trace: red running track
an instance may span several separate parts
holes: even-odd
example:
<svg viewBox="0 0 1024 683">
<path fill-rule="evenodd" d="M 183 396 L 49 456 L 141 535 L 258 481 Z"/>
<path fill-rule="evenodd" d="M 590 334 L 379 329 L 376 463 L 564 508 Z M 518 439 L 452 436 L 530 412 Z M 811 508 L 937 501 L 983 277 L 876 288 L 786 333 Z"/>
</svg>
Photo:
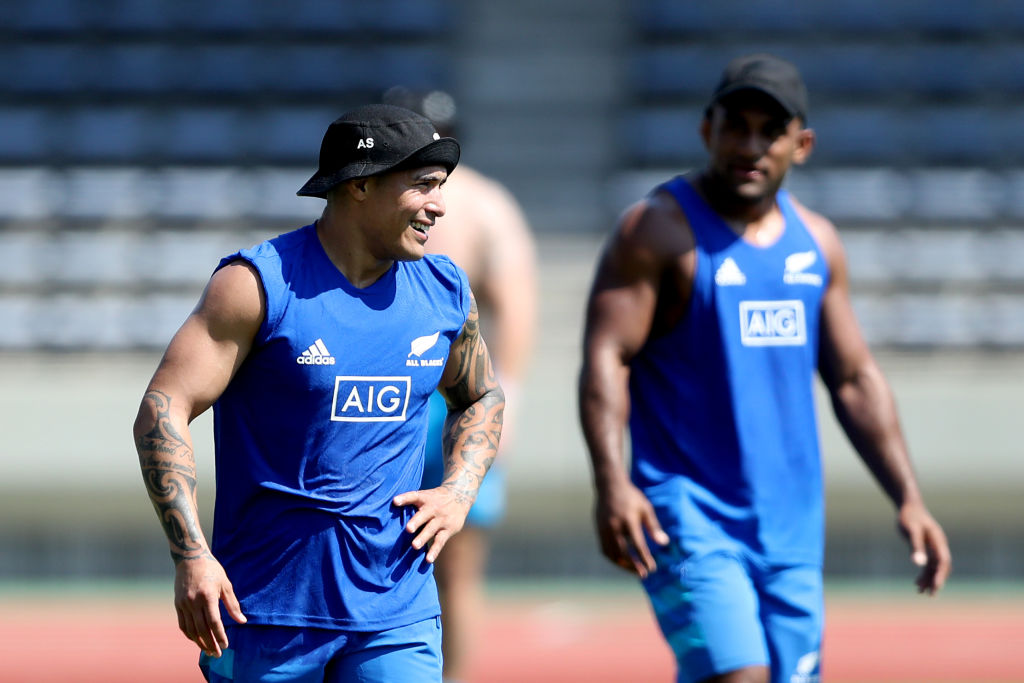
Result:
<svg viewBox="0 0 1024 683">
<path fill-rule="evenodd" d="M 828 601 L 823 681 L 834 683 L 1024 683 L 1024 600 L 1021 596 L 972 598 L 951 595 L 933 599 L 914 596 L 895 598 L 846 592 Z M 183 683 L 203 680 L 195 665 L 197 650 L 178 633 L 170 599 L 155 599 L 152 594 L 120 596 L 105 590 L 97 596 L 0 596 L 0 681 L 7 683 Z M 640 594 L 553 597 L 550 591 L 537 595 L 523 591 L 493 597 L 470 683 L 603 683 L 672 682 L 673 665 Z"/>
</svg>

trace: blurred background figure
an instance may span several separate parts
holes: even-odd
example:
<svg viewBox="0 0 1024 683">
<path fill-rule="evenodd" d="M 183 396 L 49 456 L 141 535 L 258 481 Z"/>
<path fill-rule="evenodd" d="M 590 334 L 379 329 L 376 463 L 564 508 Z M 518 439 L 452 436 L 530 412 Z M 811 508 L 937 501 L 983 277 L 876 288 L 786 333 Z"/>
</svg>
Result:
<svg viewBox="0 0 1024 683">
<path fill-rule="evenodd" d="M 534 239 L 520 206 L 506 187 L 463 163 L 448 179 L 443 189 L 447 212 L 431 232 L 426 246 L 428 252 L 445 254 L 466 271 L 480 310 L 482 325 L 506 398 L 505 425 L 499 456 L 484 481 L 462 531 L 447 542 L 445 550 L 434 565 L 442 607 L 444 668 L 446 681 L 464 681 L 474 649 L 474 635 L 480 631 L 484 583 L 489 545 L 488 532 L 505 516 L 506 488 L 502 462 L 508 456 L 515 432 L 516 407 L 534 341 L 537 313 L 537 266 Z M 403 106 L 428 117 L 442 136 L 459 137 L 457 106 L 452 96 L 443 90 L 417 91 L 399 85 L 384 92 L 383 102 Z M 443 471 L 441 436 L 446 410 L 444 399 L 436 392 L 432 400 L 423 487 L 436 487 L 441 483 Z M 471 149 L 464 157 L 472 159 Z"/>
<path fill-rule="evenodd" d="M 897 509 L 898 527 L 910 542 L 920 592 L 934 593 L 940 589 L 952 567 L 944 531 L 927 511 L 910 460 L 888 384 L 860 333 L 848 295 L 847 266 L 836 229 L 827 218 L 810 211 L 781 187 L 788 172 L 809 160 L 817 138 L 807 125 L 807 91 L 796 66 L 767 52 L 731 59 L 710 101 L 699 133 L 709 153 L 705 169 L 667 179 L 622 216 L 599 261 L 587 307 L 579 396 L 581 421 L 594 469 L 597 529 L 606 558 L 641 578 L 662 631 L 678 662 L 678 682 L 735 683 L 819 680 L 823 625 L 824 502 L 814 389 L 817 370 L 849 439 Z M 781 315 L 791 322 L 783 329 L 758 323 Z M 627 469 L 623 435 L 629 432 L 633 466 Z"/>
</svg>

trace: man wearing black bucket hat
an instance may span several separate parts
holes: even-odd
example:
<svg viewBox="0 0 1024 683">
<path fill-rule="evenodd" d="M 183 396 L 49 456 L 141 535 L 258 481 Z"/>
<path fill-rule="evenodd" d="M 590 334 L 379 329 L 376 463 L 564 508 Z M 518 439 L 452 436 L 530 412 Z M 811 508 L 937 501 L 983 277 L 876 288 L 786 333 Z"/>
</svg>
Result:
<svg viewBox="0 0 1024 683">
<path fill-rule="evenodd" d="M 602 551 L 611 561 L 641 577 L 662 631 L 676 657 L 680 683 L 818 683 L 823 619 L 822 567 L 824 531 L 823 487 L 813 391 L 816 371 L 829 391 L 840 424 L 896 508 L 898 525 L 909 541 L 920 592 L 939 591 L 952 567 L 945 534 L 925 507 L 903 439 L 890 389 L 859 331 L 850 302 L 845 258 L 835 227 L 780 188 L 790 166 L 806 161 L 814 144 L 804 83 L 794 65 L 771 54 L 741 56 L 727 65 L 699 128 L 710 157 L 704 170 L 670 179 L 626 211 L 600 259 L 588 303 L 579 396 L 580 417 L 592 460 L 597 498 L 596 519 Z M 622 439 L 628 423 L 632 447 L 631 476 L 626 473 Z"/>
<path fill-rule="evenodd" d="M 368 105 L 345 114 L 330 125 L 321 145 L 319 168 L 298 193 L 328 200 L 319 221 L 223 258 L 197 306 L 170 343 L 142 399 L 134 432 L 145 483 L 169 541 L 176 569 L 175 602 L 181 630 L 201 647 L 200 666 L 209 681 L 441 681 L 440 607 L 430 566 L 451 536 L 459 531 L 498 446 L 504 398 L 479 331 L 477 310 L 464 273 L 446 257 L 423 254 L 431 230 L 445 209 L 441 187 L 460 159 L 457 141 L 439 136 L 426 118 L 398 106 Z M 214 410 L 217 479 L 213 538 L 208 545 L 198 521 L 195 466 L 188 422 L 212 405 Z M 419 491 L 427 422 L 427 400 L 436 387 L 442 391 L 451 410 L 445 426 L 446 470 L 440 487 Z"/>
</svg>

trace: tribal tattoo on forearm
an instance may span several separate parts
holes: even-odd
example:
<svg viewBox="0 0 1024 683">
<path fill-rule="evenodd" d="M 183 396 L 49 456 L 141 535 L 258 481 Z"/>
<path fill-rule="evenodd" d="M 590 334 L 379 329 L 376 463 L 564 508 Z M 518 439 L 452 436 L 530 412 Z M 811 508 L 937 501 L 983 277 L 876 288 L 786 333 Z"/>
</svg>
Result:
<svg viewBox="0 0 1024 683">
<path fill-rule="evenodd" d="M 462 341 L 455 351 L 458 364 L 457 382 L 447 390 L 452 404 L 468 406 L 462 411 L 450 413 L 444 426 L 445 480 L 442 485 L 454 493 L 460 502 L 471 504 L 475 500 L 481 481 L 495 459 L 501 434 L 505 400 L 484 342 L 479 332 L 479 315 L 474 301 L 464 329 Z"/>
<path fill-rule="evenodd" d="M 199 524 L 196 491 L 197 479 L 193 449 L 175 427 L 170 415 L 171 398 L 161 391 L 151 390 L 143 397 L 143 402 L 152 412 L 154 419 L 151 429 L 135 439 L 145 485 L 170 544 L 170 552 L 175 564 L 185 560 L 209 555 Z"/>
</svg>

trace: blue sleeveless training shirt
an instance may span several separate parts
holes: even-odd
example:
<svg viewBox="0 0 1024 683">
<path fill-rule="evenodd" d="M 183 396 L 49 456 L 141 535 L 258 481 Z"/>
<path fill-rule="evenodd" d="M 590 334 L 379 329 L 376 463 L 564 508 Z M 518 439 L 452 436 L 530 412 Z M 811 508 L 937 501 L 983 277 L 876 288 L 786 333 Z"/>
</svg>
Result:
<svg viewBox="0 0 1024 683">
<path fill-rule="evenodd" d="M 822 474 L 813 387 L 816 370 L 820 304 L 829 275 L 824 256 L 783 190 L 776 195 L 785 223 L 781 237 L 771 246 L 756 246 L 743 240 L 715 214 L 682 176 L 661 186 L 675 197 L 686 216 L 696 241 L 696 268 L 691 299 L 685 317 L 667 334 L 649 339 L 630 365 L 632 478 L 652 501 L 666 530 L 682 540 L 684 550 L 695 553 L 726 549 L 749 552 L 770 562 L 822 562 L 824 527 Z"/>
<path fill-rule="evenodd" d="M 428 256 L 419 261 L 396 262 L 389 272 L 364 290 L 353 287 L 325 255 L 313 224 L 224 258 L 219 267 L 242 258 L 258 270 L 266 296 L 266 315 L 248 357 L 214 407 L 217 486 L 212 551 L 224 567 L 250 623 L 376 631 L 407 625 L 440 614 L 432 570 L 404 528 L 416 509 L 393 507 L 394 495 L 420 489 L 427 422 L 427 400 L 438 384 L 452 343 L 460 333 L 470 309 L 469 287 L 464 273 L 445 256 Z"/>
</svg>

